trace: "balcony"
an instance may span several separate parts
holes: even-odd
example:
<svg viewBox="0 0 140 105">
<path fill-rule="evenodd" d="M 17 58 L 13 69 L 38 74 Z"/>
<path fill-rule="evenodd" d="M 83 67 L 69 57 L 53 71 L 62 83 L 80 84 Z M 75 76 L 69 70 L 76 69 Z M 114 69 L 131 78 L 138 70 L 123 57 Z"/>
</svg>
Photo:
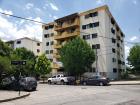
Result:
<svg viewBox="0 0 140 105">
<path fill-rule="evenodd" d="M 54 29 L 55 31 L 59 31 L 63 30 L 74 27 L 79 27 L 79 25 L 80 23 L 78 18 L 73 21 L 75 22 L 71 22 L 65 21 L 62 26 L 60 25 L 55 25 Z"/>
<path fill-rule="evenodd" d="M 61 67 L 57 64 L 53 63 L 53 64 L 52 68 L 57 69 L 59 69 Z"/>
<path fill-rule="evenodd" d="M 61 40 L 73 37 L 77 36 L 81 33 L 78 31 L 76 31 L 71 33 L 65 32 L 62 34 L 54 36 L 54 39 L 57 40 Z"/>
<path fill-rule="evenodd" d="M 57 53 L 55 53 L 54 52 L 53 57 L 59 59 L 60 57 L 61 56 Z"/>
<path fill-rule="evenodd" d="M 59 49 L 63 46 L 59 44 L 55 44 L 53 47 L 55 48 L 53 49 Z"/>
</svg>

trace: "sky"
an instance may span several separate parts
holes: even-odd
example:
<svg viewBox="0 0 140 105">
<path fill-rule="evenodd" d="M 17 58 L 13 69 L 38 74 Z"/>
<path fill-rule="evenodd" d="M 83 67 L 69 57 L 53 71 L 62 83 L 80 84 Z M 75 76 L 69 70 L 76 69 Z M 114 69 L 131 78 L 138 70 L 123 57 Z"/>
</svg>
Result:
<svg viewBox="0 0 140 105">
<path fill-rule="evenodd" d="M 77 12 L 80 12 L 95 8 L 104 5 L 108 5 L 111 12 L 117 22 L 125 35 L 125 41 L 134 42 L 140 42 L 140 0 L 0 0 L 0 12 L 2 12 L 23 17 L 46 23 L 51 22 L 58 18 Z M 41 24 L 23 20 L 0 14 L 0 38 L 5 41 L 19 38 L 24 37 L 36 38 L 40 40 L 42 40 L 42 28 Z M 133 46 L 133 44 L 127 43 L 125 43 L 125 55 L 127 56 L 131 47 Z"/>
</svg>

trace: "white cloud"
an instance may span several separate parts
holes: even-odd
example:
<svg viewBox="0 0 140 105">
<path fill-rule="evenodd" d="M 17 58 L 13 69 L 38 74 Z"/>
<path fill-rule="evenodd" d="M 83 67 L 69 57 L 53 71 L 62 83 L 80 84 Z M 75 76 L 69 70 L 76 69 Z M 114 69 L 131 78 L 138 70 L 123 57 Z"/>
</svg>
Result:
<svg viewBox="0 0 140 105">
<path fill-rule="evenodd" d="M 138 39 L 138 37 L 136 36 L 134 36 L 130 38 L 130 41 L 134 41 Z"/>
<path fill-rule="evenodd" d="M 53 16 L 53 19 L 58 19 L 58 17 L 57 16 Z"/>
<path fill-rule="evenodd" d="M 36 11 L 41 12 L 41 9 L 37 8 L 35 8 Z"/>
<path fill-rule="evenodd" d="M 57 6 L 52 3 L 50 3 L 51 8 L 56 11 L 60 10 L 59 9 Z"/>
<path fill-rule="evenodd" d="M 133 2 L 133 4 L 137 5 L 137 1 L 135 0 L 131 1 Z"/>
<path fill-rule="evenodd" d="M 125 58 L 127 58 L 129 54 L 130 48 L 130 46 L 126 45 L 125 46 Z"/>
<path fill-rule="evenodd" d="M 35 37 L 41 41 L 42 37 L 42 28 L 41 24 L 37 23 L 22 21 L 22 20 L 18 22 L 18 26 L 15 21 L 15 23 L 14 23 L 10 21 L 6 18 L 5 18 L 0 15 L 0 38 L 5 41 L 11 40 L 24 37 L 28 37 L 30 38 Z M 39 17 L 35 17 L 37 18 L 31 18 L 37 21 L 41 21 L 41 18 Z M 21 25 L 21 27 L 17 27 L 19 26 Z"/>
<path fill-rule="evenodd" d="M 31 3 L 27 3 L 25 6 L 26 9 L 28 10 L 32 8 L 33 6 L 34 8 L 34 4 Z"/>
<path fill-rule="evenodd" d="M 106 0 L 96 0 L 96 4 L 103 4 L 105 1 Z"/>
<path fill-rule="evenodd" d="M 49 14 L 49 17 L 52 17 L 52 14 Z"/>
</svg>

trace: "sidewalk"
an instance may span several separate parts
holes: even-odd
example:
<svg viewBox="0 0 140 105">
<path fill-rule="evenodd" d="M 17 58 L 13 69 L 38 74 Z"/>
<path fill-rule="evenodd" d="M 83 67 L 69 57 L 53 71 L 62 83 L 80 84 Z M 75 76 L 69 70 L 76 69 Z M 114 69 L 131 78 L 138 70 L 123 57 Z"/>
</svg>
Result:
<svg viewBox="0 0 140 105">
<path fill-rule="evenodd" d="M 110 84 L 113 85 L 140 85 L 140 80 L 138 81 L 111 81 Z"/>
<path fill-rule="evenodd" d="M 23 98 L 30 95 L 28 92 L 25 92 L 21 91 L 20 93 L 20 97 L 18 91 L 12 91 L 0 90 L 0 103 L 3 102 L 5 102 L 18 99 L 21 98 Z"/>
</svg>

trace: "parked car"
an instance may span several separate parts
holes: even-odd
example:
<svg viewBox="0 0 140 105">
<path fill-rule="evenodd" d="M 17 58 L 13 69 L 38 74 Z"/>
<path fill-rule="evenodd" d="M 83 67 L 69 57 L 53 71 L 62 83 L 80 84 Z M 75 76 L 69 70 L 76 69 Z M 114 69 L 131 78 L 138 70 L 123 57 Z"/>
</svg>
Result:
<svg viewBox="0 0 140 105">
<path fill-rule="evenodd" d="M 37 86 L 37 80 L 33 77 L 24 77 L 26 78 L 21 78 L 19 82 L 20 86 L 21 89 L 29 91 L 36 90 Z"/>
<path fill-rule="evenodd" d="M 95 76 L 88 78 L 82 80 L 81 83 L 81 84 L 86 85 L 97 85 L 102 86 L 110 84 L 109 83 L 109 79 L 105 77 L 103 77 L 99 75 L 95 75 Z"/>
<path fill-rule="evenodd" d="M 14 81 L 15 83 L 15 79 L 12 75 L 12 77 L 7 77 L 3 79 L 2 78 L 1 87 L 3 89 L 12 89 L 13 87 Z"/>
<path fill-rule="evenodd" d="M 13 77 L 6 77 L 8 78 L 4 78 L 2 81 L 2 87 L 3 89 L 16 90 L 20 90 L 18 89 L 23 90 L 29 91 L 36 90 L 37 86 L 37 82 L 35 78 L 33 77 L 25 77 L 20 79 L 19 81 L 17 80 Z"/>
<path fill-rule="evenodd" d="M 48 79 L 48 84 L 53 84 L 51 83 L 56 84 L 74 84 L 75 82 L 75 78 L 71 76 L 66 76 L 62 74 L 58 74 L 58 75 L 53 76 L 49 78 Z"/>
</svg>

